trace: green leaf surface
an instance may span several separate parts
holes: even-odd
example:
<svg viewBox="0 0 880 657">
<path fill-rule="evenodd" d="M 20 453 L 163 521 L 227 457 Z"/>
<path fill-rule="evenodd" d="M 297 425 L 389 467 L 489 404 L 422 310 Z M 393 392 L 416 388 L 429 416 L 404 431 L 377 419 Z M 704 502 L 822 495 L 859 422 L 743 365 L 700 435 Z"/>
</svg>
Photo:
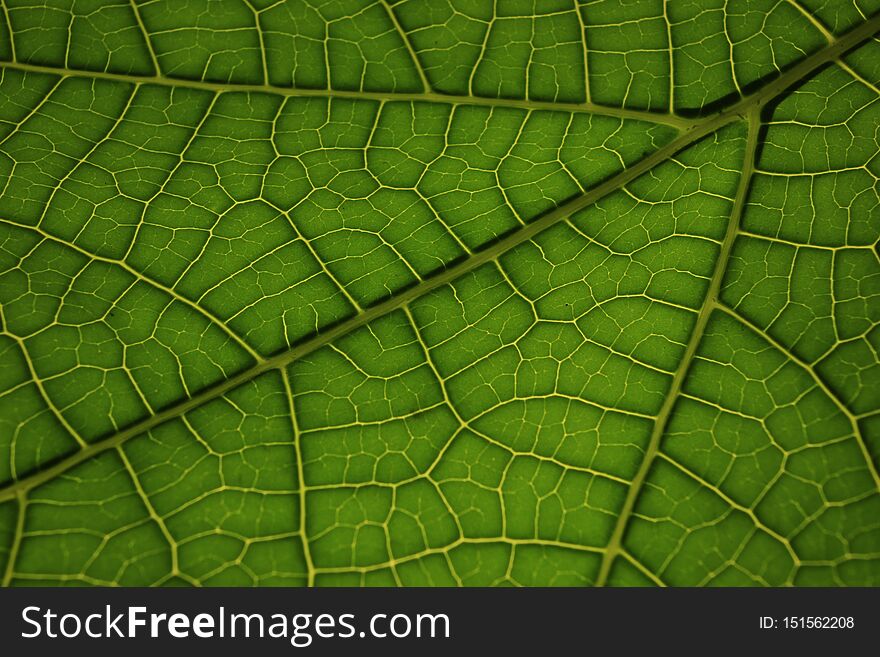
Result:
<svg viewBox="0 0 880 657">
<path fill-rule="evenodd" d="M 2 0 L 0 15 L 0 571 L 3 585 L 880 585 L 880 89 L 878 0 L 528 0 Z"/>
</svg>

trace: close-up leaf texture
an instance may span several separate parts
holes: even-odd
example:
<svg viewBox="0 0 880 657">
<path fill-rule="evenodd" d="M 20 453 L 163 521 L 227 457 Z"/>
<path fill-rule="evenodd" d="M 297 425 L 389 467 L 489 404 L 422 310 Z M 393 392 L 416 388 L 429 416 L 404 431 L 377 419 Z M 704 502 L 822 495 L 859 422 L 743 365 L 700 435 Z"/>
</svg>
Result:
<svg viewBox="0 0 880 657">
<path fill-rule="evenodd" d="M 880 0 L 2 0 L 0 8 L 0 571 L 3 585 L 880 586 Z"/>
</svg>

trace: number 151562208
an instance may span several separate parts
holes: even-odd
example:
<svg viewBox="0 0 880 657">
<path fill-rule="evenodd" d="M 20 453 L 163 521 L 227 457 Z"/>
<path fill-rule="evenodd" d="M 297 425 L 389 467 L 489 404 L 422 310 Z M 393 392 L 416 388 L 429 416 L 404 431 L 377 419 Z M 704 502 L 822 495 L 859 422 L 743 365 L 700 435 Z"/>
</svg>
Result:
<svg viewBox="0 0 880 657">
<path fill-rule="evenodd" d="M 785 616 L 781 618 L 777 618 L 769 616 L 761 616 L 759 623 L 760 629 L 852 629 L 855 625 L 855 621 L 853 616 Z"/>
</svg>

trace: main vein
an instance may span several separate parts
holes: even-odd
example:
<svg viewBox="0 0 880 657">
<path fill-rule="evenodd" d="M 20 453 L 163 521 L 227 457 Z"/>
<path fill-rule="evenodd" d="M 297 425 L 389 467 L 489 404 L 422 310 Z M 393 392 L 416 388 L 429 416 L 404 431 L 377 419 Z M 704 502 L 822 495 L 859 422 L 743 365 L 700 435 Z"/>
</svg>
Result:
<svg viewBox="0 0 880 657">
<path fill-rule="evenodd" d="M 239 386 L 267 372 L 283 367 L 333 341 L 484 265 L 576 212 L 615 191 L 685 148 L 725 125 L 748 115 L 756 117 L 762 107 L 790 87 L 880 30 L 880 14 L 848 32 L 825 48 L 804 59 L 753 93 L 718 113 L 687 123 L 688 127 L 676 139 L 595 187 L 503 237 L 465 259 L 423 280 L 417 284 L 263 361 L 125 428 L 0 489 L 0 502 L 10 500 L 48 481 L 92 457 L 224 395 Z M 229 91 L 229 86 L 187 82 L 162 78 L 71 72 L 41 66 L 12 64 L 19 69 L 58 74 L 118 79 L 131 83 L 169 84 L 194 87 L 217 86 Z M 435 101 L 455 102 L 448 97 L 436 95 Z M 416 94 L 420 100 L 431 100 L 431 94 Z M 326 91 L 308 91 L 311 95 L 328 96 Z M 481 102 L 478 98 L 468 97 L 460 102 Z M 353 91 L 353 97 L 364 98 L 370 95 Z M 273 88 L 260 88 L 275 93 L 286 91 Z M 394 95 L 404 101 L 411 96 Z M 565 105 L 551 105 L 563 110 Z M 750 140 L 757 140 L 750 130 Z"/>
</svg>

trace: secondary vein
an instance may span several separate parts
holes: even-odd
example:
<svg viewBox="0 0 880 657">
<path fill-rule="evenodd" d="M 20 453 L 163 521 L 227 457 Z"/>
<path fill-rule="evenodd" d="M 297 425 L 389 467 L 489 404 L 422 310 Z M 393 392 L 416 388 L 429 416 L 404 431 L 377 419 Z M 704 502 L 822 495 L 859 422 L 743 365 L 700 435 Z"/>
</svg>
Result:
<svg viewBox="0 0 880 657">
<path fill-rule="evenodd" d="M 629 488 L 601 563 L 596 585 L 601 586 L 607 584 L 613 563 L 622 550 L 626 531 L 636 503 L 656 457 L 660 450 L 661 442 L 691 365 L 704 335 L 706 327 L 714 309 L 713 301 L 718 296 L 734 242 L 736 238 L 748 191 L 757 149 L 760 124 L 759 108 L 753 108 L 747 116 L 748 132 L 744 155 L 743 167 L 727 228 L 704 301 L 694 326 L 683 357 L 674 375 L 668 391 L 656 419 L 640 466 Z"/>
<path fill-rule="evenodd" d="M 265 84 L 241 83 L 226 83 L 166 77 L 161 75 L 137 75 L 98 71 L 90 71 L 18 62 L 0 61 L 0 67 L 22 71 L 59 76 L 107 80 L 133 85 L 153 85 L 199 89 L 216 93 L 265 93 L 284 97 L 321 98 L 338 98 L 384 102 L 419 102 L 513 108 L 531 111 L 581 112 L 667 125 L 680 129 L 689 129 L 700 120 L 673 114 L 600 105 L 590 102 L 563 102 L 508 98 L 497 98 L 469 95 L 446 94 L 428 90 L 421 92 L 385 92 L 284 87 Z"/>
</svg>

